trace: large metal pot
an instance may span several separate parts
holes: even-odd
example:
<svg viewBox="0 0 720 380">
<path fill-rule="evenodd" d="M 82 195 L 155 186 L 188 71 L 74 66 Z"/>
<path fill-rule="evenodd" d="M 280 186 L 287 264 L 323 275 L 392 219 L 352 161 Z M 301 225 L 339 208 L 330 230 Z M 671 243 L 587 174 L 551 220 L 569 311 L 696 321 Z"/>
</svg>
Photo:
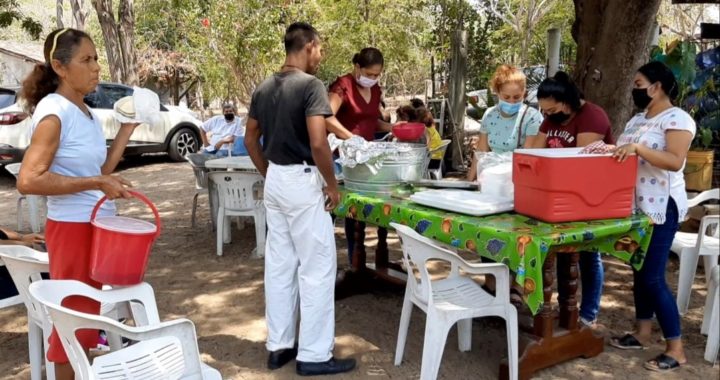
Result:
<svg viewBox="0 0 720 380">
<path fill-rule="evenodd" d="M 422 144 L 394 143 L 399 149 L 394 153 L 381 159 L 378 168 L 374 168 L 370 165 L 360 164 L 354 167 L 343 166 L 342 170 L 346 188 L 353 191 L 389 194 L 396 185 L 406 182 L 418 181 L 422 179 L 429 163 L 429 152 L 426 145 Z"/>
</svg>

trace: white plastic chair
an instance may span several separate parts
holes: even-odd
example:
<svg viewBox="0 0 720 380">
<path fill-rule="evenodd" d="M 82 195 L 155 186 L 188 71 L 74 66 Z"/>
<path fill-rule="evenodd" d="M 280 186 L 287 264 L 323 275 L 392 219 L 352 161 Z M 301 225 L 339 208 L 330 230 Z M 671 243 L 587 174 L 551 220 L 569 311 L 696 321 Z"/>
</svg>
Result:
<svg viewBox="0 0 720 380">
<path fill-rule="evenodd" d="M 253 254 L 256 258 L 264 256 L 266 232 L 266 212 L 263 201 L 259 195 L 264 184 L 264 179 L 260 174 L 245 172 L 231 172 L 209 172 L 210 181 L 214 183 L 217 189 L 218 197 L 217 228 L 217 255 L 222 256 L 223 243 L 229 240 L 230 231 L 229 226 L 231 216 L 253 216 L 255 227 L 257 246 Z"/>
<path fill-rule="evenodd" d="M 710 362 L 714 365 L 717 361 L 720 348 L 720 267 L 716 266 L 708 276 L 710 280 L 709 283 L 708 292 L 704 311 L 704 315 L 701 332 L 708 335 L 704 357 L 706 361 Z"/>
<path fill-rule="evenodd" d="M 31 231 L 34 233 L 40 233 L 43 229 L 44 223 L 44 219 L 43 215 L 46 215 L 47 204 L 47 197 L 35 195 L 23 195 L 18 193 L 16 210 L 17 216 L 17 231 L 23 231 L 23 221 L 22 202 L 27 201 Z M 14 163 L 12 164 L 5 165 L 6 170 L 10 173 L 17 179 L 20 171 L 21 163 Z"/>
<path fill-rule="evenodd" d="M 472 328 L 472 318 L 488 316 L 498 316 L 506 319 L 509 369 L 509 379 L 518 379 L 518 335 L 517 312 L 509 297 L 509 270 L 504 264 L 478 264 L 468 263 L 455 253 L 439 246 L 431 240 L 420 235 L 407 226 L 391 223 L 402 241 L 403 260 L 408 272 L 408 276 L 399 329 L 395 360 L 395 365 L 399 366 L 402 362 L 413 305 L 417 306 L 427 314 L 420 380 L 432 380 L 437 378 L 448 333 L 451 327 L 457 323 L 458 327 L 459 350 L 465 352 L 471 350 Z M 451 263 L 451 269 L 447 278 L 432 281 L 426 265 L 433 259 Z M 497 296 L 493 297 L 482 289 L 477 283 L 470 278 L 460 274 L 460 270 L 469 275 L 493 275 L 496 279 Z M 414 275 L 415 269 L 420 273 L 419 282 Z"/>
<path fill-rule="evenodd" d="M 442 144 L 437 147 L 429 152 L 431 156 L 438 152 L 442 152 L 442 157 L 443 157 L 440 161 L 438 168 L 428 168 L 426 174 L 426 178 L 431 179 L 438 180 L 442 179 L 442 169 L 444 162 L 444 157 L 447 149 L 451 142 L 451 140 L 442 140 Z"/>
<path fill-rule="evenodd" d="M 202 154 L 192 153 L 185 156 L 185 157 L 192 167 L 195 177 L 195 183 L 196 191 L 193 197 L 191 220 L 191 226 L 195 229 L 196 221 L 197 200 L 198 201 L 199 194 L 207 192 L 208 186 L 208 174 L 210 170 L 204 166 L 206 160 L 213 158 Z"/>
<path fill-rule="evenodd" d="M 28 340 L 29 358 L 31 369 L 31 380 L 38 380 L 42 379 L 42 364 L 45 362 L 47 380 L 55 380 L 54 365 L 45 360 L 48 347 L 47 343 L 52 330 L 52 325 L 33 305 L 29 298 L 28 287 L 33 282 L 42 280 L 41 274 L 49 272 L 48 257 L 47 253 L 41 252 L 22 246 L 1 246 L 0 251 L 0 257 L 5 263 L 18 291 L 20 298 L 27 308 L 28 328 Z"/>
<path fill-rule="evenodd" d="M 704 256 L 704 265 L 706 276 L 706 284 L 712 269 L 718 265 L 718 255 L 720 255 L 720 240 L 718 236 L 718 225 L 720 221 L 720 215 L 710 215 L 702 217 L 700 228 L 698 233 L 677 232 L 670 250 L 678 254 L 680 260 L 677 299 L 677 305 L 680 315 L 685 314 L 688 309 L 692 285 L 695 277 L 699 256 Z M 693 207 L 709 200 L 720 200 L 720 189 L 712 189 L 702 193 L 688 201 L 688 206 Z M 714 226 L 715 230 L 712 235 L 708 234 L 708 230 Z"/>
<path fill-rule="evenodd" d="M 77 295 L 86 297 L 102 302 L 116 303 L 134 300 L 138 286 L 101 291 L 80 282 L 71 280 L 48 280 L 34 283 L 30 285 L 29 291 L 33 300 L 41 304 L 44 312 L 48 313 L 60 337 L 77 379 L 85 380 L 120 379 L 154 380 L 195 379 L 213 380 L 222 378 L 218 371 L 201 363 L 194 325 L 190 320 L 180 319 L 164 322 L 155 322 L 145 326 L 135 327 L 124 325 L 110 318 L 80 312 L 61 306 L 61 301 L 67 297 Z M 91 365 L 74 333 L 81 329 L 100 329 L 118 334 L 135 342 L 127 347 L 95 358 Z"/>
<path fill-rule="evenodd" d="M 40 252 L 24 246 L 0 246 L 0 257 L 5 263 L 18 291 L 20 300 L 25 304 L 28 315 L 28 336 L 29 356 L 31 368 L 31 380 L 41 379 L 41 368 L 48 349 L 48 339 L 52 331 L 52 324 L 34 303 L 29 295 L 28 289 L 31 283 L 42 280 L 41 274 L 49 272 L 48 253 Z M 116 320 L 132 317 L 139 326 L 159 322 L 157 309 L 152 288 L 146 284 L 137 286 L 136 302 L 116 304 L 112 303 L 101 304 L 101 314 Z M 120 337 L 115 334 L 108 333 L 108 341 L 111 349 L 119 349 L 122 344 Z M 47 379 L 54 380 L 54 366 L 45 361 Z"/>
</svg>

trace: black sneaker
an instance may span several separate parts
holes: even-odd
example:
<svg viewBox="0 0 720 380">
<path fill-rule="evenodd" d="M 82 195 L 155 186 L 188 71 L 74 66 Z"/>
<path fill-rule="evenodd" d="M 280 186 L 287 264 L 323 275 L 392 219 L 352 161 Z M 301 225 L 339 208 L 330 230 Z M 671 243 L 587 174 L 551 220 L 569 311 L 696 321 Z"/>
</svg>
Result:
<svg viewBox="0 0 720 380">
<path fill-rule="evenodd" d="M 305 376 L 328 375 L 348 372 L 354 369 L 356 365 L 356 360 L 351 358 L 349 359 L 338 359 L 332 358 L 325 362 L 305 362 L 297 361 L 296 366 L 296 373 L 301 376 Z"/>
<path fill-rule="evenodd" d="M 297 348 L 292 348 L 288 349 L 284 349 L 271 352 L 268 357 L 267 367 L 271 370 L 279 369 L 292 360 L 297 356 Z"/>
</svg>

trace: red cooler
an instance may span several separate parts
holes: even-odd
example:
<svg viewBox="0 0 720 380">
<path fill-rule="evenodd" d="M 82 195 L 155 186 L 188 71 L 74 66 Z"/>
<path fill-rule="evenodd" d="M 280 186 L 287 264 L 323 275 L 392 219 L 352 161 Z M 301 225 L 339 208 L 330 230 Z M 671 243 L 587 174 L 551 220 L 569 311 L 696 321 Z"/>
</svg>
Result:
<svg viewBox="0 0 720 380">
<path fill-rule="evenodd" d="M 637 174 L 637 156 L 633 155 L 621 164 L 609 154 L 579 154 L 581 148 L 558 148 L 554 149 L 515 149 L 513 160 L 514 203 L 516 212 L 547 222 L 554 223 L 629 217 L 631 215 Z"/>
</svg>

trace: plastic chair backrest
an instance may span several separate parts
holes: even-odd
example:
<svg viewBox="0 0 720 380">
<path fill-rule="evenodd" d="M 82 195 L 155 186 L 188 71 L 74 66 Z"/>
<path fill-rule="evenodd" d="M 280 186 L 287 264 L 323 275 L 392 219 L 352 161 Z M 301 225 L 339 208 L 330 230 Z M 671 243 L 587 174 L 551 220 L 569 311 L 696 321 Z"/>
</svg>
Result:
<svg viewBox="0 0 720 380">
<path fill-rule="evenodd" d="M 196 190 L 207 189 L 208 185 L 208 174 L 210 170 L 205 167 L 205 162 L 210 159 L 215 158 L 201 154 L 195 153 L 190 153 L 185 156 L 186 159 L 190 164 L 192 166 L 195 177 Z"/>
<path fill-rule="evenodd" d="M 438 246 L 429 239 L 420 235 L 414 230 L 408 226 L 392 223 L 389 225 L 395 229 L 402 243 L 403 259 L 408 272 L 408 284 L 415 295 L 426 303 L 430 303 L 430 296 L 432 293 L 431 282 L 431 278 L 427 268 L 427 262 L 433 260 L 439 260 L 451 263 L 452 266 L 448 278 L 458 275 L 458 270 L 457 260 L 461 260 L 455 253 Z M 420 274 L 420 281 L 413 275 L 413 269 L 417 269 Z"/>
<path fill-rule="evenodd" d="M 707 238 L 712 237 L 717 239 L 720 234 L 720 215 L 707 215 L 702 218 L 699 230 L 697 236 L 696 247 L 702 250 L 714 250 L 717 254 L 717 247 L 712 247 L 708 245 L 709 239 Z"/>
<path fill-rule="evenodd" d="M 124 372 L 133 374 L 132 380 L 146 380 L 165 379 L 169 380 L 180 379 L 185 371 L 185 363 L 183 359 L 183 346 L 181 340 L 174 336 L 165 336 L 148 341 L 140 341 L 128 347 L 110 354 L 97 357 L 93 360 L 92 369 L 98 380 L 111 380 L 122 379 L 126 377 L 120 377 Z"/>
<path fill-rule="evenodd" d="M 260 174 L 245 172 L 229 172 L 209 172 L 210 178 L 217 188 L 219 200 L 219 204 L 230 210 L 251 210 L 256 208 L 257 204 L 255 186 L 263 187 L 264 183 L 264 179 Z"/>
<path fill-rule="evenodd" d="M 11 174 L 17 178 L 19 174 L 21 166 L 21 163 L 13 163 L 5 165 L 5 169 Z"/>
<path fill-rule="evenodd" d="M 705 191 L 690 199 L 688 199 L 688 207 L 694 207 L 700 204 L 709 200 L 720 200 L 720 188 L 716 188 Z"/>
<path fill-rule="evenodd" d="M 49 314 L 57 330 L 69 359 L 76 373 L 76 378 L 85 379 L 103 379 L 108 377 L 99 377 L 90 365 L 83 348 L 75 336 L 75 332 L 80 329 L 99 329 L 129 337 L 133 340 L 141 340 L 139 335 L 154 342 L 169 334 L 152 334 L 153 331 L 172 324 L 168 321 L 160 324 L 154 299 L 144 299 L 148 290 L 152 293 L 152 288 L 145 283 L 129 287 L 102 291 L 75 280 L 47 280 L 31 284 L 29 291 L 31 298 L 43 306 L 43 310 Z M 105 303 L 115 303 L 136 300 L 143 302 L 148 311 L 149 325 L 139 328 L 129 327 L 107 317 L 83 313 L 61 306 L 64 299 L 71 296 L 81 296 Z M 194 327 L 190 327 L 193 331 L 183 341 L 179 349 L 184 358 L 174 357 L 163 359 L 172 362 L 184 360 L 185 370 L 194 373 L 200 373 L 200 364 Z M 119 355 L 123 350 L 108 354 L 106 361 L 110 361 L 112 357 L 119 358 L 138 353 L 136 348 Z M 174 321 L 175 322 L 192 326 L 192 322 L 185 320 Z M 118 366 L 119 372 L 124 373 L 124 364 Z M 148 377 L 156 379 L 166 379 L 164 372 L 162 377 Z M 146 379 L 146 377 L 131 377 L 135 379 Z M 192 338 L 194 345 L 188 340 Z M 177 353 L 178 349 L 170 350 Z M 124 379 L 129 377 L 118 377 Z"/>
<path fill-rule="evenodd" d="M 32 283 L 42 280 L 41 274 L 49 272 L 48 254 L 23 246 L 0 246 L 0 256 L 5 264 L 17 288 L 18 292 L 28 311 L 28 316 L 33 319 L 42 326 L 46 319 L 39 304 L 35 303 L 29 293 L 28 289 Z"/>
</svg>

